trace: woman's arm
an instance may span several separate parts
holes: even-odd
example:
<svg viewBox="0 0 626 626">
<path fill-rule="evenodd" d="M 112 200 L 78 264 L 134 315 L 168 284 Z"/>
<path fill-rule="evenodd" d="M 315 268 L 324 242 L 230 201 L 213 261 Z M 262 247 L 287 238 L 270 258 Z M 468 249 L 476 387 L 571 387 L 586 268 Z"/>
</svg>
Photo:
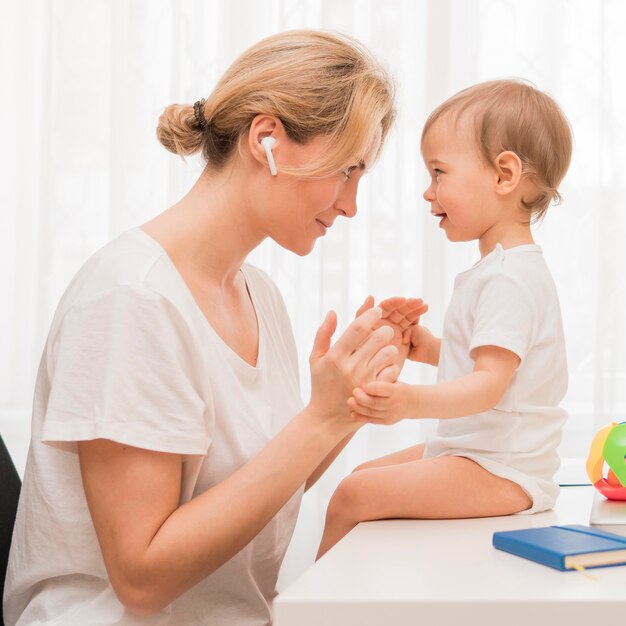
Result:
<svg viewBox="0 0 626 626">
<path fill-rule="evenodd" d="M 520 358 L 514 352 L 495 346 L 484 346 L 474 350 L 475 363 L 472 373 L 458 379 L 433 385 L 410 385 L 403 383 L 374 382 L 354 390 L 353 396 L 348 402 L 358 419 L 373 423 L 388 424 L 394 423 L 404 418 L 455 418 L 482 412 L 492 408 L 500 401 L 511 381 L 520 362 Z"/>
<path fill-rule="evenodd" d="M 124 446 L 107 440 L 96 440 L 79 443 L 79 452 L 85 492 L 111 582 L 121 602 L 135 613 L 151 614 L 161 609 L 231 558 L 256 536 L 308 477 L 336 441 L 337 435 L 320 419 L 305 410 L 294 418 L 258 455 L 234 474 L 208 491 L 179 507 L 182 461 L 180 456 Z"/>
<path fill-rule="evenodd" d="M 308 478 L 305 484 L 305 491 L 307 491 L 314 485 L 330 466 L 353 437 L 355 433 L 353 432 L 348 435 L 342 440 L 339 443 L 323 460 L 315 469 L 311 475 Z"/>
<path fill-rule="evenodd" d="M 353 322 L 339 340 L 330 348 L 330 339 L 337 325 L 334 315 L 329 315 L 318 332 L 311 357 L 312 395 L 310 404 L 283 428 L 258 455 L 224 481 L 179 507 L 182 461 L 181 455 L 150 451 L 104 440 L 80 441 L 78 448 L 85 493 L 110 580 L 121 602 L 135 613 L 154 614 L 227 561 L 257 535 L 308 478 L 339 442 L 357 430 L 360 424 L 352 419 L 347 408 L 347 401 L 356 382 L 371 379 L 371 371 L 379 372 L 393 363 L 398 352 L 390 344 L 392 332 L 384 326 L 372 332 L 381 315 L 380 309 L 371 309 Z"/>
</svg>

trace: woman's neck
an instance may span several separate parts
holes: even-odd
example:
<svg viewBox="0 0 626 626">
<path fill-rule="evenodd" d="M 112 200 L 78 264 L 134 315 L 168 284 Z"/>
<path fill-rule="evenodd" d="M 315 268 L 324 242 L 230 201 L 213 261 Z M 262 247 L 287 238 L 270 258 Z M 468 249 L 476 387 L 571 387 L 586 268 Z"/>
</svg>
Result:
<svg viewBox="0 0 626 626">
<path fill-rule="evenodd" d="M 265 237 L 256 227 L 245 191 L 248 187 L 237 180 L 237 173 L 232 169 L 216 172 L 206 168 L 189 192 L 178 202 L 142 226 L 144 230 L 162 245 L 179 270 L 191 272 L 205 280 L 225 286 L 232 285 L 242 264 L 247 256 Z"/>
</svg>

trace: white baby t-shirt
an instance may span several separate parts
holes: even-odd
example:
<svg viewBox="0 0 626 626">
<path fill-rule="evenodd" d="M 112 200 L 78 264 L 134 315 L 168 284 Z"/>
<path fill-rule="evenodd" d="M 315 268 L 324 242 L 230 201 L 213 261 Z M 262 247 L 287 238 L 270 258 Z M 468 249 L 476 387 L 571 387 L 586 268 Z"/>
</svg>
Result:
<svg viewBox="0 0 626 626">
<path fill-rule="evenodd" d="M 109 582 L 85 498 L 76 450 L 76 441 L 103 438 L 138 447 L 184 455 L 181 504 L 224 480 L 259 452 L 276 433 L 302 408 L 295 344 L 285 306 L 275 286 L 264 273 L 246 264 L 242 269 L 255 309 L 259 330 L 258 362 L 255 367 L 242 360 L 214 331 L 196 303 L 188 287 L 161 246 L 138 227 L 121 235 L 94 255 L 77 274 L 59 304 L 40 363 L 35 392 L 31 442 L 12 545 L 5 592 L 5 621 L 8 626 L 200 626 L 267 626 L 278 572 L 294 527 L 303 489 L 299 490 L 255 539 L 225 564 L 155 616 L 139 617 L 126 610 L 117 598 Z"/>
<path fill-rule="evenodd" d="M 471 373 L 474 366 L 472 351 L 477 347 L 490 345 L 504 348 L 518 355 L 521 362 L 504 396 L 494 408 L 479 414 L 439 421 L 436 434 L 427 440 L 423 457 L 447 455 L 463 456 L 473 460 L 492 473 L 518 483 L 532 498 L 532 507 L 523 513 L 532 513 L 552 508 L 559 490 L 553 479 L 559 464 L 557 450 L 567 413 L 559 405 L 565 394 L 568 380 L 565 344 L 559 302 L 554 283 L 539 245 L 523 245 L 504 250 L 499 243 L 495 249 L 471 268 L 456 277 L 453 294 L 445 317 L 438 370 L 438 382 L 455 380 Z"/>
</svg>

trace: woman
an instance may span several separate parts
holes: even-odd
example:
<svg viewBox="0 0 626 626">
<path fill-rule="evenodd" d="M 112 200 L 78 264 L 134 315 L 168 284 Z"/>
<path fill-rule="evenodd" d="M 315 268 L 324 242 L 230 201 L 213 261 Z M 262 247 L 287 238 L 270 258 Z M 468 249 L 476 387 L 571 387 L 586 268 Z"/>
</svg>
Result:
<svg viewBox="0 0 626 626">
<path fill-rule="evenodd" d="M 419 316 L 421 302 L 396 299 L 385 302 L 384 315 L 368 298 L 358 317 L 331 348 L 337 318 L 331 311 L 318 331 L 311 356 L 312 394 L 304 409 L 299 394 L 296 353 L 289 321 L 280 295 L 268 277 L 243 261 L 266 236 L 299 255 L 306 255 L 337 218 L 355 215 L 358 180 L 376 159 L 393 119 L 392 87 L 381 69 L 359 44 L 343 36 L 299 30 L 270 37 L 248 50 L 231 66 L 206 102 L 166 107 L 156 133 L 167 149 L 184 156 L 201 150 L 208 165 L 187 196 L 141 227 L 124 233 L 93 256 L 72 281 L 57 310 L 42 359 L 36 386 L 31 446 L 8 570 L 5 615 L 7 624 L 103 625 L 168 624 L 179 626 L 268 624 L 278 570 L 294 526 L 302 490 L 313 484 L 360 426 L 351 416 L 346 403 L 354 386 L 377 376 L 394 381 L 399 372 L 398 337 Z"/>
</svg>

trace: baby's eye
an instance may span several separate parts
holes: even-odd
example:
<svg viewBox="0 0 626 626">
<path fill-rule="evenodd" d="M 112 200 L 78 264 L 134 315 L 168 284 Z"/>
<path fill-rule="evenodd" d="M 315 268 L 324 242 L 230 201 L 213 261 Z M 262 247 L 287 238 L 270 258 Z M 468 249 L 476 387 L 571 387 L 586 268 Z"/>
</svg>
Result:
<svg viewBox="0 0 626 626">
<path fill-rule="evenodd" d="M 439 168 L 434 168 L 433 170 L 434 176 L 437 180 L 439 176 L 439 175 L 443 173 L 442 170 L 438 169 Z"/>
</svg>

